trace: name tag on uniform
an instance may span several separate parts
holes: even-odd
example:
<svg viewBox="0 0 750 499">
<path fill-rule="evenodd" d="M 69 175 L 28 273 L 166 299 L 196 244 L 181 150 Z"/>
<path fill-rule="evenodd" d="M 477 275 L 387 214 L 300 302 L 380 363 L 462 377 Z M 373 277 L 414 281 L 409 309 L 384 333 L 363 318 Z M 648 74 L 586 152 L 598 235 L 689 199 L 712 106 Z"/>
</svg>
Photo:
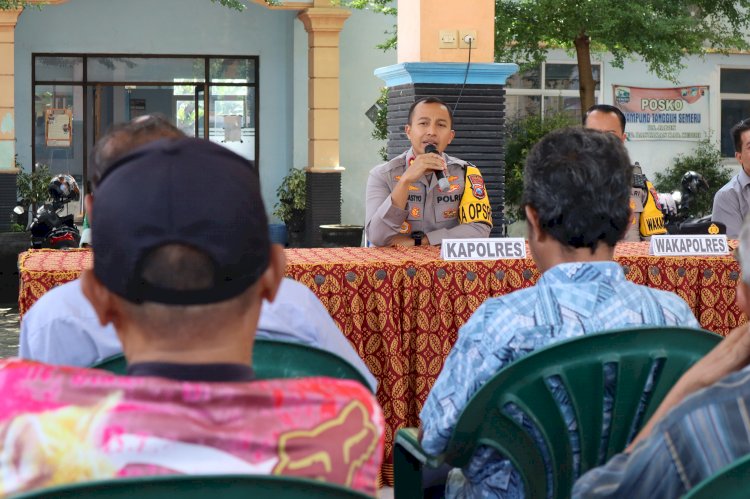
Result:
<svg viewBox="0 0 750 499">
<path fill-rule="evenodd" d="M 444 239 L 441 244 L 441 256 L 442 260 L 457 261 L 480 260 L 515 259 L 526 258 L 526 246 L 524 238 L 476 238 L 474 239 Z"/>
<path fill-rule="evenodd" d="M 727 243 L 726 235 L 655 235 L 651 237 L 650 243 L 649 254 L 657 256 L 678 256 L 701 255 L 719 255 L 721 256 L 729 254 L 729 247 Z"/>
</svg>

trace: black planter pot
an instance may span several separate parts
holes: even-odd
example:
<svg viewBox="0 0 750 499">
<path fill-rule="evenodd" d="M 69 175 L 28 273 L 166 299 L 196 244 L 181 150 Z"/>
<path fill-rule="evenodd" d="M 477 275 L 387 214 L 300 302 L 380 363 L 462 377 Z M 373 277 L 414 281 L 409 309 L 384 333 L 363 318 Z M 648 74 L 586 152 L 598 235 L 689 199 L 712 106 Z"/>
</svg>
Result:
<svg viewBox="0 0 750 499">
<path fill-rule="evenodd" d="M 30 236 L 28 232 L 0 232 L 0 303 L 6 303 L 17 302 L 18 298 L 18 291 L 19 277 L 17 265 L 18 258 L 18 254 L 29 249 L 30 241 Z"/>
<path fill-rule="evenodd" d="M 331 225 L 320 225 L 321 238 L 322 238 L 324 247 L 357 247 L 361 246 L 364 226 L 357 225 L 329 224 Z"/>
<path fill-rule="evenodd" d="M 293 209 L 291 218 L 286 223 L 287 228 L 288 244 L 289 247 L 302 247 L 304 243 L 305 221 L 305 210 Z"/>
<path fill-rule="evenodd" d="M 291 248 L 299 248 L 304 246 L 305 235 L 304 232 L 300 232 L 288 231 L 287 234 L 287 246 Z"/>
</svg>

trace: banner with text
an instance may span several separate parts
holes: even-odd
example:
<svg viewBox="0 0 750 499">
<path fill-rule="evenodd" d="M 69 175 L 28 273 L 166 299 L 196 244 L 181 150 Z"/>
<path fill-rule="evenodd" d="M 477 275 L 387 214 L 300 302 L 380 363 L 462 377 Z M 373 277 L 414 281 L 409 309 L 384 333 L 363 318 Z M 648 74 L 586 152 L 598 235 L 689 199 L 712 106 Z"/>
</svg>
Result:
<svg viewBox="0 0 750 499">
<path fill-rule="evenodd" d="M 677 140 L 698 141 L 705 137 L 709 129 L 709 87 L 704 85 L 678 87 L 674 88 L 648 88 L 619 85 L 613 85 L 614 103 L 624 113 L 627 123 L 626 131 L 628 140 Z"/>
</svg>

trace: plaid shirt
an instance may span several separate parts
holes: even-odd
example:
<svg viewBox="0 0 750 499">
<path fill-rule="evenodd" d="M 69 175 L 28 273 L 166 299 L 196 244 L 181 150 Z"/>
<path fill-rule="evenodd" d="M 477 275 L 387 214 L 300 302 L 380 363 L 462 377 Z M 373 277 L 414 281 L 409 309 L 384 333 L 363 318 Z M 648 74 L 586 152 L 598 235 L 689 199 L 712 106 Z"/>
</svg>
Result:
<svg viewBox="0 0 750 499">
<path fill-rule="evenodd" d="M 710 387 L 695 393 L 672 410 L 654 429 L 650 437 L 639 443 L 631 454 L 622 453 L 615 456 L 604 466 L 590 470 L 576 482 L 573 492 L 573 498 L 627 497 L 672 498 L 679 497 L 722 468 L 750 452 L 750 421 L 748 417 L 750 398 L 750 369 L 730 374 Z"/>
<path fill-rule="evenodd" d="M 677 295 L 635 284 L 626 280 L 621 267 L 616 262 L 604 262 L 559 264 L 545 272 L 534 287 L 523 289 L 504 296 L 487 300 L 459 331 L 459 337 L 429 395 L 420 415 L 423 433 L 422 445 L 428 453 L 436 454 L 444 451 L 451 436 L 460 413 L 474 393 L 495 374 L 511 362 L 535 350 L 558 341 L 600 331 L 644 325 L 677 325 L 689 327 L 700 327 L 687 304 Z M 449 476 L 446 491 L 447 497 L 524 497 L 523 488 L 520 477 L 511 464 L 490 448 L 480 448 L 466 468 L 452 471 Z M 576 421 L 563 389 L 558 386 L 551 386 L 556 398 L 566 416 L 571 435 L 575 437 Z M 577 460 L 577 441 L 573 439 L 574 455 Z"/>
</svg>

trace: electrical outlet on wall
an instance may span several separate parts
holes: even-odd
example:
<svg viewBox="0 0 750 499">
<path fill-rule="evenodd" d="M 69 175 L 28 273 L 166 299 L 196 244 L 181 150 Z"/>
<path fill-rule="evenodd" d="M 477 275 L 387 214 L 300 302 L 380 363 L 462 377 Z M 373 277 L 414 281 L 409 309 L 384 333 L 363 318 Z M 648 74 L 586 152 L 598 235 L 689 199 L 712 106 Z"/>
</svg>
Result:
<svg viewBox="0 0 750 499">
<path fill-rule="evenodd" d="M 459 30 L 459 34 L 458 47 L 467 49 L 470 47 L 469 42 L 471 42 L 471 48 L 476 50 L 477 46 L 477 35 L 476 30 Z"/>
</svg>

